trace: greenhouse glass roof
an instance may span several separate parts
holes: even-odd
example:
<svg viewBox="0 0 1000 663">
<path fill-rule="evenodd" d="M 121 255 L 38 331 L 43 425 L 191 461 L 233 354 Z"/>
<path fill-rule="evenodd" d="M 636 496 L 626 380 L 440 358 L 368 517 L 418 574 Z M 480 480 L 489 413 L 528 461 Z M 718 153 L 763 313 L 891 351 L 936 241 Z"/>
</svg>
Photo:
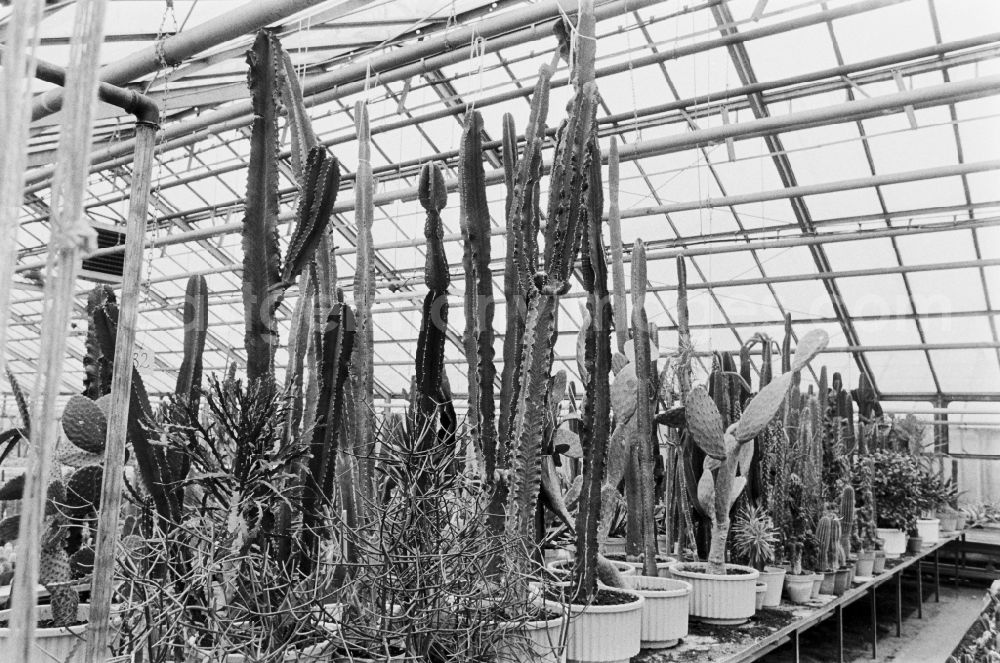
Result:
<svg viewBox="0 0 1000 663">
<path fill-rule="evenodd" d="M 830 333 L 831 347 L 819 360 L 852 386 L 867 371 L 884 400 L 945 406 L 1000 399 L 1000 32 L 1000 8 L 994 0 L 665 0 L 598 0 L 599 129 L 604 153 L 613 137 L 622 148 L 621 203 L 626 254 L 637 237 L 650 247 L 648 317 L 659 325 L 661 353 L 676 349 L 676 254 L 687 251 L 693 343 L 703 372 L 711 350 L 737 351 L 757 330 L 781 339 L 783 315 L 791 313 L 797 333 L 818 327 Z M 463 115 L 473 105 L 485 118 L 488 192 L 493 217 L 496 319 L 502 325 L 504 190 L 496 144 L 506 112 L 523 132 L 538 66 L 552 61 L 557 44 L 550 27 L 560 11 L 574 12 L 577 0 L 328 0 L 273 24 L 300 74 L 315 129 L 344 169 L 335 218 L 341 284 L 349 298 L 354 279 L 352 174 L 358 157 L 353 122 L 354 101 L 368 100 L 373 130 L 373 164 L 377 179 L 375 228 L 378 289 L 375 322 L 377 393 L 397 398 L 410 383 L 423 283 L 423 213 L 413 192 L 418 165 L 434 158 L 453 180 Z M 182 303 L 187 276 L 204 273 L 212 296 L 205 366 L 213 372 L 244 359 L 240 235 L 249 148 L 245 54 L 250 35 L 218 44 L 138 81 L 137 87 L 160 102 L 164 118 L 156 162 L 138 343 L 156 357 L 145 378 L 150 392 L 171 392 L 181 358 Z M 30 386 L 38 352 L 41 289 L 36 275 L 48 241 L 49 186 L 61 114 L 35 119 L 8 354 L 12 371 Z M 233 0 L 110 1 L 101 62 L 112 64 L 166 45 L 173 36 L 241 9 Z M 96 226 L 123 226 L 128 206 L 132 118 L 101 104 L 85 213 Z M 465 392 L 461 365 L 462 287 L 457 193 L 444 212 L 446 248 L 453 272 L 449 376 L 455 393 Z M 47 7 L 39 58 L 66 67 L 75 4 L 62 1 Z M 580 321 L 579 286 L 564 299 L 557 363 L 575 378 L 575 331 Z M 91 284 L 83 281 L 63 391 L 75 393 L 82 383 L 83 303 Z M 558 123 L 570 93 L 564 61 L 555 73 L 548 124 Z M 288 167 L 281 182 L 285 220 L 295 209 L 297 192 Z M 280 313 L 282 340 L 297 293 L 292 289 Z"/>
</svg>

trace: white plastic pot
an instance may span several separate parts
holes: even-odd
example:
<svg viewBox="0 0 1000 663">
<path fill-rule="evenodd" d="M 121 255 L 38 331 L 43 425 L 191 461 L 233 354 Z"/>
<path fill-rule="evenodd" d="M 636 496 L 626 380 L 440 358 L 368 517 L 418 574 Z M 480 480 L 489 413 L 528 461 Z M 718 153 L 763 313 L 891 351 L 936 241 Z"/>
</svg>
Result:
<svg viewBox="0 0 1000 663">
<path fill-rule="evenodd" d="M 924 545 L 936 543 L 940 540 L 940 519 L 936 518 L 921 518 L 916 520 L 916 526 L 919 537 L 923 539 Z"/>
<path fill-rule="evenodd" d="M 677 558 L 658 556 L 656 564 L 657 570 L 657 576 L 663 578 L 670 578 L 670 568 L 679 561 Z M 635 575 L 643 575 L 644 565 L 642 561 L 625 561 L 635 569 Z M 617 564 L 621 562 L 617 560 L 610 560 Z"/>
<path fill-rule="evenodd" d="M 601 592 L 616 592 L 635 598 L 632 602 L 615 605 L 567 605 L 571 614 L 567 637 L 567 660 L 571 663 L 629 663 L 632 657 L 639 653 L 641 644 L 642 614 L 645 599 L 636 593 L 621 589 L 602 588 Z"/>
<path fill-rule="evenodd" d="M 786 574 L 785 568 L 768 566 L 760 573 L 759 582 L 763 582 L 767 586 L 767 590 L 765 594 L 763 607 L 774 607 L 780 605 L 782 591 Z"/>
<path fill-rule="evenodd" d="M 605 556 L 619 554 L 624 555 L 626 551 L 626 539 L 623 537 L 610 537 L 599 543 L 600 550 Z"/>
<path fill-rule="evenodd" d="M 688 582 L 692 587 L 690 603 L 690 616 L 698 620 L 712 624 L 740 624 L 749 620 L 756 612 L 755 601 L 756 586 L 760 573 L 751 567 L 732 564 L 725 565 L 728 570 L 738 570 L 744 573 L 719 575 L 706 573 L 707 563 L 700 562 L 675 564 L 671 569 L 673 577 Z"/>
<path fill-rule="evenodd" d="M 900 530 L 892 528 L 877 528 L 878 538 L 883 539 L 883 550 L 887 559 L 896 559 L 906 552 L 906 533 Z"/>
<path fill-rule="evenodd" d="M 676 646 L 682 638 L 687 636 L 688 626 L 689 597 L 691 593 L 691 585 L 685 581 L 661 577 L 651 577 L 638 575 L 625 578 L 626 588 L 645 598 L 642 616 L 641 644 L 643 649 L 661 649 Z"/>
<path fill-rule="evenodd" d="M 24 663 L 52 663 L 56 661 L 63 663 L 79 663 L 84 660 L 86 645 L 86 631 L 88 624 L 65 627 L 36 628 L 34 646 L 28 659 L 24 660 L 12 650 L 12 630 L 8 627 L 0 628 L 0 661 Z M 46 605 L 37 607 L 37 620 L 51 619 L 51 607 Z M 89 614 L 89 604 L 79 604 L 77 616 L 81 620 L 86 620 Z M 9 621 L 11 617 L 11 610 L 2 610 L 0 614 L 0 620 Z M 112 653 L 109 645 L 108 656 Z"/>
<path fill-rule="evenodd" d="M 547 620 L 528 621 L 521 625 L 497 648 L 497 663 L 562 663 L 566 657 L 564 638 L 566 627 L 566 616 L 560 615 L 555 618 Z"/>
<path fill-rule="evenodd" d="M 813 573 L 801 575 L 787 574 L 784 578 L 784 585 L 789 601 L 796 604 L 802 604 L 808 602 L 811 598 L 814 581 Z"/>
<path fill-rule="evenodd" d="M 636 575 L 636 568 L 632 563 L 621 561 L 609 560 L 617 569 L 622 576 L 629 576 Z M 568 572 L 572 571 L 575 561 L 571 559 L 567 560 L 559 560 L 551 562 L 546 566 L 553 571 L 563 571 Z"/>
</svg>

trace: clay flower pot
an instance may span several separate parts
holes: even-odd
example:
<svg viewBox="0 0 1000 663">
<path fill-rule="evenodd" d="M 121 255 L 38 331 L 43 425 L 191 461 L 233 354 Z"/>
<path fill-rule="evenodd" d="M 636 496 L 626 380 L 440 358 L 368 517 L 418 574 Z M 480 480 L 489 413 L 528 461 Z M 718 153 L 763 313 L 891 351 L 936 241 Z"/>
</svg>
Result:
<svg viewBox="0 0 1000 663">
<path fill-rule="evenodd" d="M 924 540 L 919 536 L 911 536 L 907 541 L 907 553 L 914 554 L 920 553 L 923 547 Z"/>
<path fill-rule="evenodd" d="M 820 590 L 821 594 L 833 595 L 835 592 L 836 571 L 823 571 L 823 578 Z"/>
<path fill-rule="evenodd" d="M 813 585 L 810 599 L 817 599 L 821 592 L 822 583 L 825 577 L 823 573 L 814 572 L 812 576 L 813 580 Z"/>
<path fill-rule="evenodd" d="M 834 584 L 832 593 L 836 596 L 840 596 L 844 594 L 850 586 L 850 570 L 848 567 L 844 567 L 837 570 L 834 574 Z"/>
<path fill-rule="evenodd" d="M 885 566 L 887 557 L 884 551 L 880 550 L 876 550 L 874 554 L 875 556 L 873 564 L 872 573 L 876 575 L 883 573 L 885 570 Z"/>
</svg>

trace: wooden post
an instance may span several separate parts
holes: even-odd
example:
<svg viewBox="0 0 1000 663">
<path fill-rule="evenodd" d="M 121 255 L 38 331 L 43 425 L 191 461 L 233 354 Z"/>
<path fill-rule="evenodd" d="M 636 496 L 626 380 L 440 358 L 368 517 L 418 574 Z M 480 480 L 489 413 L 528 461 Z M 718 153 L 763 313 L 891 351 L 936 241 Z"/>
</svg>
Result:
<svg viewBox="0 0 1000 663">
<path fill-rule="evenodd" d="M 97 105 L 97 71 L 103 38 L 105 0 L 82 0 L 77 4 L 70 54 L 73 69 L 66 88 L 67 108 L 58 147 L 51 206 L 51 234 L 48 245 L 37 380 L 33 390 L 31 438 L 17 547 L 17 561 L 12 589 L 13 607 L 10 622 L 12 636 L 8 656 L 13 661 L 33 660 L 36 619 L 36 585 L 39 577 L 40 555 L 50 470 L 58 436 L 59 416 L 57 406 L 74 301 L 75 282 L 82 256 L 96 245 L 96 234 L 83 217 L 83 196 L 89 171 L 94 111 Z"/>
<path fill-rule="evenodd" d="M 126 231 L 124 264 L 108 417 L 108 424 L 104 460 L 104 472 L 97 529 L 86 657 L 87 663 L 103 663 L 106 658 L 110 624 L 109 617 L 119 531 L 119 520 L 124 473 L 125 450 L 133 367 L 133 358 L 139 302 L 149 196 L 157 125 L 139 120 L 136 124 L 136 150 Z"/>
</svg>

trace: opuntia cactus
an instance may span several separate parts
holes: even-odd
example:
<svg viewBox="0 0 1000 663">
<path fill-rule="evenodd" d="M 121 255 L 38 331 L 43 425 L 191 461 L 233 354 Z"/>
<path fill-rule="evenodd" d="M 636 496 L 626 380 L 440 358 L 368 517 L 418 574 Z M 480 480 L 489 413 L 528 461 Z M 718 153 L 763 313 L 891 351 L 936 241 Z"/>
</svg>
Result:
<svg viewBox="0 0 1000 663">
<path fill-rule="evenodd" d="M 771 381 L 747 405 L 740 418 L 724 430 L 718 407 L 703 387 L 699 386 L 692 389 L 685 402 L 685 413 L 687 425 L 693 439 L 707 456 L 698 486 L 699 501 L 712 520 L 712 537 L 708 560 L 708 572 L 715 574 L 725 574 L 725 550 L 730 524 L 729 511 L 746 484 L 746 474 L 753 456 L 753 446 L 747 444 L 763 430 L 777 413 L 784 400 L 794 373 L 799 371 L 828 344 L 828 336 L 823 330 L 813 330 L 800 339 L 790 371 Z M 741 475 L 737 476 L 737 469 L 742 469 Z"/>
</svg>

